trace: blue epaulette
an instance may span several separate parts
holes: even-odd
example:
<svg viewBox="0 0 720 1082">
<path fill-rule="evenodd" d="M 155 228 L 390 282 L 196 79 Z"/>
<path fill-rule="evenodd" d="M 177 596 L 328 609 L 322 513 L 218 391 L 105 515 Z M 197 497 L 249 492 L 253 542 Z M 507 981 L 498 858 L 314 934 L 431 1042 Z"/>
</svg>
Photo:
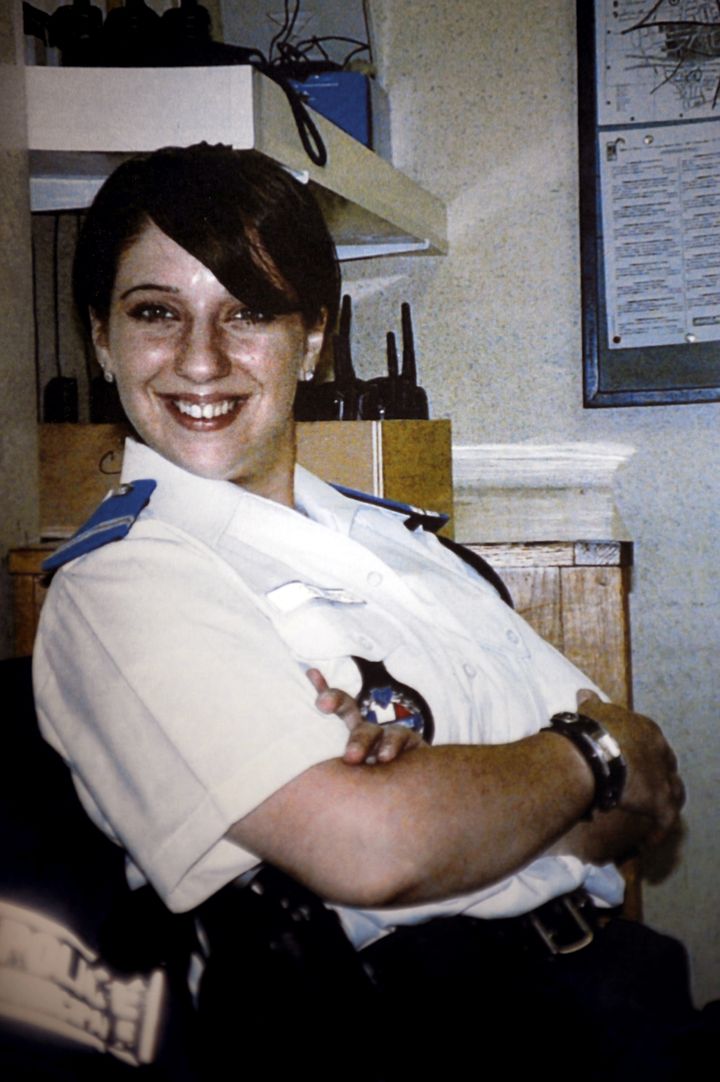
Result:
<svg viewBox="0 0 720 1082">
<path fill-rule="evenodd" d="M 94 550 L 111 541 L 122 539 L 126 536 L 142 510 L 147 504 L 156 486 L 156 481 L 145 479 L 121 485 L 106 498 L 74 535 L 62 544 L 41 564 L 44 571 L 54 571 L 69 561 Z"/>
<path fill-rule="evenodd" d="M 331 486 L 343 495 L 355 500 L 374 506 L 393 511 L 407 516 L 405 524 L 408 529 L 413 530 L 419 526 L 433 533 L 437 533 L 449 520 L 449 515 L 440 512 L 430 511 L 404 503 L 369 494 L 337 484 Z"/>
</svg>

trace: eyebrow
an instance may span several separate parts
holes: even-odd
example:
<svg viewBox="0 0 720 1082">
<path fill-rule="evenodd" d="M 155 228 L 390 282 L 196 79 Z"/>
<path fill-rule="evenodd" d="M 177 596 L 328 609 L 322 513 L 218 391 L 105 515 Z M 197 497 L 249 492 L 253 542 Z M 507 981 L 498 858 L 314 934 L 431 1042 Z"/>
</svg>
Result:
<svg viewBox="0 0 720 1082">
<path fill-rule="evenodd" d="M 125 290 L 120 296 L 121 300 L 126 298 L 134 292 L 139 291 L 151 291 L 168 292 L 176 294 L 180 292 L 178 288 L 167 285 L 152 283 L 142 283 Z"/>
</svg>

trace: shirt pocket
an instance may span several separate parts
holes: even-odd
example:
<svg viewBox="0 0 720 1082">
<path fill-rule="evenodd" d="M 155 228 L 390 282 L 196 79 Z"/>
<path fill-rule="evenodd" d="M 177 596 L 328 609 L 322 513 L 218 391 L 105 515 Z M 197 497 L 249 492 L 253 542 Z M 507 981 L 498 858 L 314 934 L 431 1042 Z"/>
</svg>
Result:
<svg viewBox="0 0 720 1082">
<path fill-rule="evenodd" d="M 344 657 L 361 656 L 372 661 L 385 659 L 398 643 L 398 631 L 363 599 L 338 601 L 315 596 L 299 603 L 290 612 L 279 612 L 270 607 L 272 621 L 277 632 L 297 659 L 309 665 Z"/>
</svg>

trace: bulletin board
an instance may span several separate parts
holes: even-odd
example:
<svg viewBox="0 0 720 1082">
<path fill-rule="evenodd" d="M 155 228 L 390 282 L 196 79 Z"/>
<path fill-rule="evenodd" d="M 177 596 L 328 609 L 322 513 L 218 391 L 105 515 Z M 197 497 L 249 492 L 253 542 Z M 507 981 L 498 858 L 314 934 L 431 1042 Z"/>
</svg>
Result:
<svg viewBox="0 0 720 1082">
<path fill-rule="evenodd" d="M 692 0 L 577 0 L 580 203 L 583 339 L 584 405 L 589 408 L 720 401 L 720 3 Z"/>
</svg>

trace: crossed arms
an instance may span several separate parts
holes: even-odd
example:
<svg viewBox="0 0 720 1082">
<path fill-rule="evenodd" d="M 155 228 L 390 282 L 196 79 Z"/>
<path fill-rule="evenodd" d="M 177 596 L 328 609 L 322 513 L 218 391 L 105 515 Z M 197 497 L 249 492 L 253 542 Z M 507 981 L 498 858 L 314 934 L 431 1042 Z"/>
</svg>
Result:
<svg viewBox="0 0 720 1082">
<path fill-rule="evenodd" d="M 658 726 L 648 718 L 600 701 L 592 692 L 581 693 L 582 712 L 602 723 L 618 739 L 628 766 L 627 784 L 619 808 L 586 821 L 582 818 L 593 799 L 594 781 L 587 763 L 570 742 L 545 731 L 512 743 L 492 745 L 405 746 L 402 735 L 377 743 L 377 732 L 361 722 L 351 699 L 338 689 L 327 689 L 319 673 L 313 680 L 320 709 L 342 716 L 352 733 L 344 758 L 317 764 L 289 782 L 229 829 L 227 837 L 296 877 L 328 900 L 341 904 L 366 907 L 424 903 L 483 888 L 514 872 L 542 853 L 569 854 L 596 864 L 623 858 L 640 843 L 655 844 L 676 824 L 685 795 L 674 755 Z"/>
</svg>

